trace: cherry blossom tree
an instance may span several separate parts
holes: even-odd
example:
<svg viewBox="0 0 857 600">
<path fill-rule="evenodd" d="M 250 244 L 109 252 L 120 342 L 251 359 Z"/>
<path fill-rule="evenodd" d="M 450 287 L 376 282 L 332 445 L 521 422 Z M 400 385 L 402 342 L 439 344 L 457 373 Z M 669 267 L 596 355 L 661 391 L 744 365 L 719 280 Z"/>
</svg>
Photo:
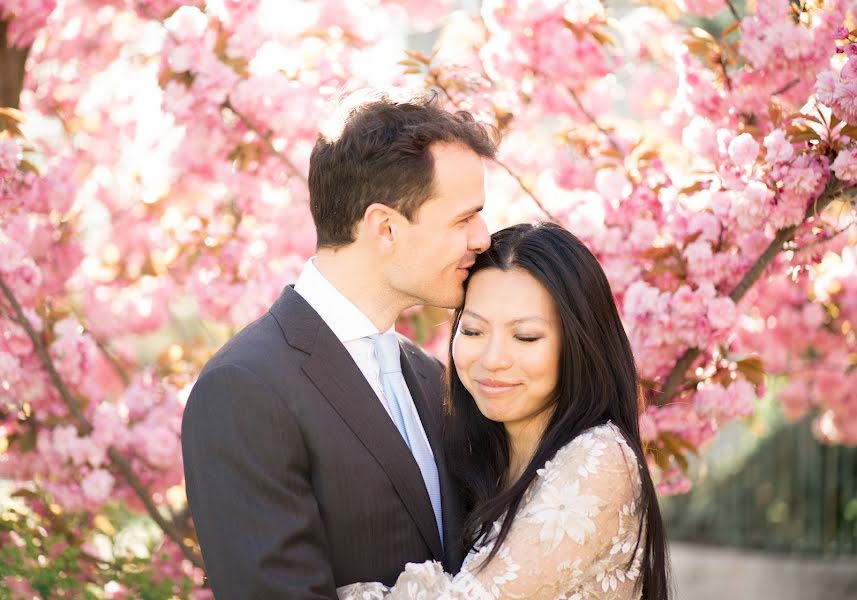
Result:
<svg viewBox="0 0 857 600">
<path fill-rule="evenodd" d="M 640 426 L 663 493 L 687 491 L 687 454 L 701 452 L 723 424 L 750 416 L 770 376 L 784 383 L 778 395 L 788 416 L 815 415 L 814 432 L 828 443 L 857 444 L 857 258 L 853 198 L 857 184 L 857 13 L 849 0 L 759 0 L 747 15 L 728 0 L 659 0 L 614 11 L 595 0 L 484 0 L 476 11 L 456 10 L 453 1 L 281 2 L 275 0 L 141 1 L 0 0 L 0 362 L 0 475 L 12 494 L 0 519 L 3 585 L 21 597 L 49 589 L 60 595 L 119 598 L 142 593 L 206 597 L 202 568 L 183 489 L 179 434 L 183 404 L 202 364 L 231 334 L 263 312 L 314 251 L 314 232 L 307 205 L 306 170 L 309 152 L 339 93 L 371 84 L 435 89 L 449 109 L 469 110 L 503 134 L 498 160 L 490 167 L 488 217 L 494 227 L 532 219 L 559 221 L 595 251 L 608 274 L 638 361 L 646 404 Z M 399 327 L 442 356 L 449 332 L 444 311 L 425 309 L 405 314 Z M 400 31 L 437 30 L 434 49 L 408 50 Z"/>
</svg>

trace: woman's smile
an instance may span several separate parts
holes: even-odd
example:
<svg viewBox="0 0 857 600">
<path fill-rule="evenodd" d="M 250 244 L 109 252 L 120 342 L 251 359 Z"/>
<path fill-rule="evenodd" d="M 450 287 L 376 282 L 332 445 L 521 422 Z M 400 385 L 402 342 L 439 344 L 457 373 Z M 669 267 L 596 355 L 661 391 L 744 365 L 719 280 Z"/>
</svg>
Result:
<svg viewBox="0 0 857 600">
<path fill-rule="evenodd" d="M 494 379 L 478 379 L 477 377 L 476 381 L 480 395 L 490 397 L 503 396 L 518 389 L 521 384 L 512 383 Z"/>
</svg>

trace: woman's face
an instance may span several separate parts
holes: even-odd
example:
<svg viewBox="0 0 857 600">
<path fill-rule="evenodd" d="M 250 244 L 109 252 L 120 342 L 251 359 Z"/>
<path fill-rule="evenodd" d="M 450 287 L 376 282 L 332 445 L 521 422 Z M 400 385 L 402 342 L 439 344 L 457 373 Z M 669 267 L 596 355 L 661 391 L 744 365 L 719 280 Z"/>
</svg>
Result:
<svg viewBox="0 0 857 600">
<path fill-rule="evenodd" d="M 453 356 L 459 378 L 473 397 L 481 413 L 490 420 L 503 423 L 511 436 L 532 426 L 544 427 L 558 379 L 560 348 L 560 326 L 552 298 L 544 287 L 526 271 L 519 269 L 504 271 L 490 267 L 474 274 L 468 286 L 461 318 L 453 343 Z"/>
</svg>

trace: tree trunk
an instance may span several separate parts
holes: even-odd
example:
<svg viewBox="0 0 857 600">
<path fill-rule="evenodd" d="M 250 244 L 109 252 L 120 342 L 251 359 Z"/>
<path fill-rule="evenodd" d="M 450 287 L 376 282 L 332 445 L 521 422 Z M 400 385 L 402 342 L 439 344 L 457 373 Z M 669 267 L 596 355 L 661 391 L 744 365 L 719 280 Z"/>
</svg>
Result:
<svg viewBox="0 0 857 600">
<path fill-rule="evenodd" d="M 8 23 L 0 19 L 0 107 L 8 107 L 19 108 L 20 96 L 23 85 L 26 60 L 30 47 L 16 48 L 9 45 L 7 38 Z"/>
</svg>

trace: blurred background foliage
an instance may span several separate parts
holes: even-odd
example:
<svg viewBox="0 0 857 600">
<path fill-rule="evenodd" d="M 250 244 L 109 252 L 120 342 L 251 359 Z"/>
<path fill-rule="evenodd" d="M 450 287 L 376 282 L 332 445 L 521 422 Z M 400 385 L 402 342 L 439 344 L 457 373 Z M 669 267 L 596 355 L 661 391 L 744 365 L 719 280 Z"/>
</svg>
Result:
<svg viewBox="0 0 857 600">
<path fill-rule="evenodd" d="M 796 422 L 786 420 L 776 399 L 776 381 L 764 399 L 760 401 L 756 415 L 746 422 L 731 424 L 723 429 L 703 461 L 693 460 L 690 467 L 695 485 L 688 494 L 664 498 L 660 501 L 671 540 L 818 556 L 857 556 L 857 448 L 822 444 L 812 435 L 811 416 Z"/>
</svg>

